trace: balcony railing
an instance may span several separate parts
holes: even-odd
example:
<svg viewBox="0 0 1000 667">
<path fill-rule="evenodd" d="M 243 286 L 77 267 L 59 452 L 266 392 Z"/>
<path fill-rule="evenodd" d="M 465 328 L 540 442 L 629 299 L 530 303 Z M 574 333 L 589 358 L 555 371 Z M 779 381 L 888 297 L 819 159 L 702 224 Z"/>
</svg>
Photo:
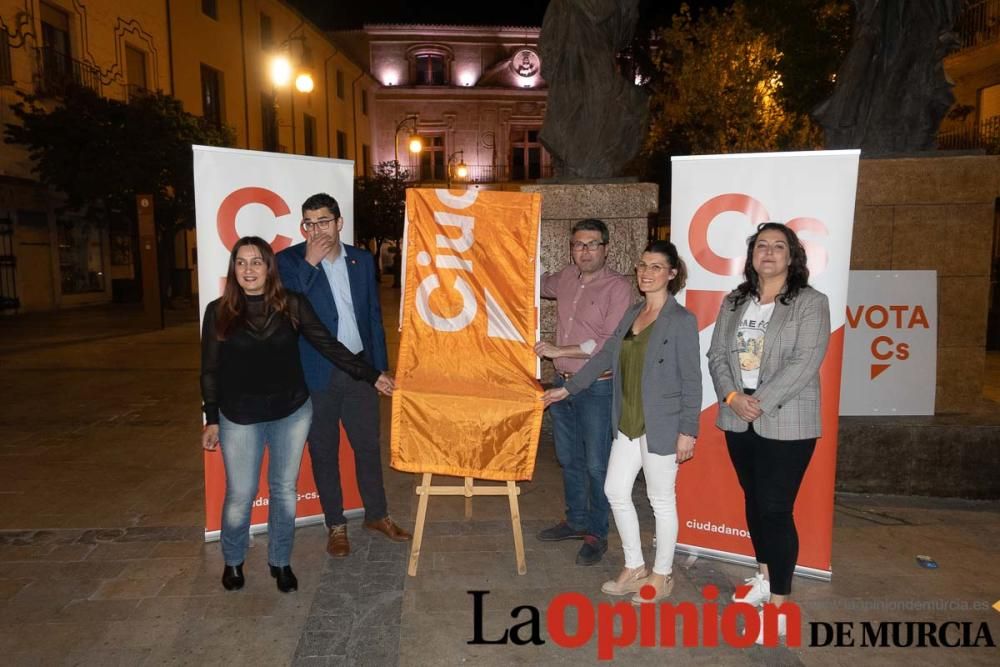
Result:
<svg viewBox="0 0 1000 667">
<path fill-rule="evenodd" d="M 961 150 L 982 149 L 991 154 L 1000 154 L 1000 116 L 994 116 L 978 123 L 972 123 L 960 129 L 941 132 L 938 136 L 938 147 L 942 149 Z"/>
<path fill-rule="evenodd" d="M 467 165 L 468 175 L 464 178 L 452 177 L 452 183 L 485 184 L 516 182 L 528 182 L 543 178 L 549 178 L 553 175 L 551 165 L 512 166 L 504 165 Z M 410 181 L 426 183 L 443 183 L 447 180 L 444 176 L 431 178 L 420 177 L 419 168 L 409 168 Z M 402 168 L 407 169 L 405 163 Z"/>
<path fill-rule="evenodd" d="M 101 95 L 102 90 L 100 72 L 97 68 L 89 64 L 70 57 L 50 47 L 37 47 L 36 52 L 39 73 L 38 92 L 43 95 L 58 96 L 64 95 L 68 88 L 72 86 L 78 86 L 88 88 Z"/>
<path fill-rule="evenodd" d="M 961 50 L 985 44 L 1000 39 L 1000 0 L 981 0 L 977 2 L 970 2 L 961 12 L 955 28 L 960 38 Z"/>
</svg>

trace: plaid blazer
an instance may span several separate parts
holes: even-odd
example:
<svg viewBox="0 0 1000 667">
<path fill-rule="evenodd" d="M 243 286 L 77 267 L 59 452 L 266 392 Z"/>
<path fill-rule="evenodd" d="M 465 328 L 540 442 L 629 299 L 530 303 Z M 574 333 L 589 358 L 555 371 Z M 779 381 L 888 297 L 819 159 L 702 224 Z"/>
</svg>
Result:
<svg viewBox="0 0 1000 667">
<path fill-rule="evenodd" d="M 827 296 L 808 286 L 789 304 L 784 306 L 778 298 L 765 335 L 758 387 L 753 396 L 759 400 L 763 415 L 753 422 L 754 430 L 763 437 L 780 440 L 794 440 L 820 437 L 821 427 L 819 369 L 825 355 L 830 335 L 830 314 Z M 719 403 L 717 426 L 725 431 L 744 432 L 748 427 L 724 401 L 730 392 L 743 390 L 736 338 L 737 328 L 750 299 L 734 310 L 734 293 L 723 299 L 707 355 L 709 368 Z"/>
</svg>

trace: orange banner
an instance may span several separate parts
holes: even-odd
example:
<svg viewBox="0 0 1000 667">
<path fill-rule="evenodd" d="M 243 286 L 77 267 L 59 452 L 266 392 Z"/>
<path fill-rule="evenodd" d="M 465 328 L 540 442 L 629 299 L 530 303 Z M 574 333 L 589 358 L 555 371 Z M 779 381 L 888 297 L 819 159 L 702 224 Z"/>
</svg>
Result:
<svg viewBox="0 0 1000 667">
<path fill-rule="evenodd" d="M 537 271 L 541 197 L 537 194 L 470 190 L 462 191 L 408 189 L 403 306 L 400 323 L 402 329 L 392 405 L 391 466 L 405 472 L 432 473 L 496 480 L 526 480 L 532 478 L 542 417 L 541 391 L 533 345 L 537 337 Z"/>
</svg>

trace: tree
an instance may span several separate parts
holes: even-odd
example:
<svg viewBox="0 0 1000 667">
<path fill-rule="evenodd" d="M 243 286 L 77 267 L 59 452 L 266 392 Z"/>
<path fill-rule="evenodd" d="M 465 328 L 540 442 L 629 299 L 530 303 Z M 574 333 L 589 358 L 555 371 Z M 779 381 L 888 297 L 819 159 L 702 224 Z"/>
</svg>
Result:
<svg viewBox="0 0 1000 667">
<path fill-rule="evenodd" d="M 819 133 L 806 114 L 787 109 L 781 96 L 783 82 L 779 67 L 783 56 L 769 35 L 752 25 L 745 6 L 739 0 L 726 10 L 710 8 L 695 19 L 685 4 L 670 24 L 657 33 L 657 47 L 652 53 L 654 72 L 650 130 L 645 149 L 647 155 L 744 152 L 816 147 L 821 144 Z"/>
<path fill-rule="evenodd" d="M 405 206 L 405 194 L 409 173 L 399 167 L 396 161 L 385 161 L 375 165 L 372 176 L 360 176 L 355 179 L 355 230 L 358 241 L 375 241 L 376 266 L 379 266 L 381 248 L 385 241 L 399 241 L 402 237 Z"/>
<path fill-rule="evenodd" d="M 163 280 L 173 266 L 176 231 L 194 226 L 194 192 L 191 144 L 232 145 L 233 133 L 227 128 L 216 128 L 203 119 L 184 111 L 180 101 L 160 92 L 136 95 L 127 103 L 102 97 L 85 87 L 71 87 L 53 109 L 46 109 L 37 97 L 25 95 L 12 108 L 19 122 L 5 125 L 5 143 L 26 145 L 40 181 L 66 195 L 64 209 L 76 211 L 92 221 L 107 225 L 122 217 L 128 221 L 130 230 L 136 230 L 135 200 L 136 194 L 152 194 L 158 238 L 161 291 L 165 291 L 169 280 Z"/>
<path fill-rule="evenodd" d="M 747 8 L 747 16 L 753 26 L 771 36 L 782 57 L 777 67 L 784 83 L 778 94 L 787 109 L 802 114 L 809 113 L 832 94 L 837 70 L 850 45 L 853 21 L 853 3 L 849 0 L 743 0 Z"/>
</svg>

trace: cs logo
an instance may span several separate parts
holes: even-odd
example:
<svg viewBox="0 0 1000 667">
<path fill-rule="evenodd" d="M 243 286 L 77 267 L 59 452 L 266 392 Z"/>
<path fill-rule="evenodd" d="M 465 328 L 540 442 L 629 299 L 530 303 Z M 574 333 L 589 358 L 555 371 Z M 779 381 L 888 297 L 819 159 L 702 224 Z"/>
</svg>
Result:
<svg viewBox="0 0 1000 667">
<path fill-rule="evenodd" d="M 277 194 L 270 190 L 258 187 L 246 187 L 234 191 L 225 198 L 220 205 L 217 214 L 217 228 L 220 239 L 227 250 L 231 250 L 240 237 L 236 229 L 236 219 L 239 212 L 242 208 L 250 204 L 260 204 L 266 206 L 274 215 L 276 219 L 290 214 L 290 209 L 286 202 Z M 291 245 L 294 240 L 290 237 L 276 234 L 270 242 L 273 251 L 277 253 Z"/>
<path fill-rule="evenodd" d="M 708 242 L 709 227 L 720 214 L 731 212 L 743 214 L 748 220 L 750 224 L 748 236 L 755 230 L 758 224 L 771 220 L 770 216 L 763 203 L 748 195 L 740 193 L 728 193 L 713 197 L 700 206 L 693 216 L 689 229 L 689 247 L 697 262 L 709 272 L 722 276 L 733 276 L 742 274 L 745 261 L 745 255 L 734 257 L 722 257 L 712 250 Z M 805 239 L 801 239 L 808 256 L 808 263 L 811 275 L 818 275 L 824 271 L 828 262 L 827 250 L 820 244 Z M 822 221 L 809 217 L 798 217 L 785 222 L 786 225 L 797 233 L 810 232 L 818 236 L 829 236 L 828 229 Z"/>
</svg>

